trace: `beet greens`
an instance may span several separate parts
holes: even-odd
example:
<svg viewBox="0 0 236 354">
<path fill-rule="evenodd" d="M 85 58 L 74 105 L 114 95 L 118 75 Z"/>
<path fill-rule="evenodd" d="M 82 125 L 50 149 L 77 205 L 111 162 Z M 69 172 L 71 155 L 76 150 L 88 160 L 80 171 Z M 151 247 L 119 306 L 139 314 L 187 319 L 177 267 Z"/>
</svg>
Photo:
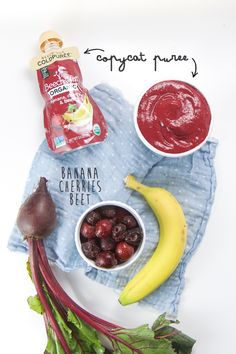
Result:
<svg viewBox="0 0 236 354">
<path fill-rule="evenodd" d="M 55 205 L 47 188 L 47 179 L 41 176 L 38 187 L 23 204 L 18 212 L 17 223 L 18 227 L 26 240 L 27 238 L 29 249 L 29 260 L 27 264 L 28 271 L 36 289 L 37 295 L 28 298 L 28 303 L 31 309 L 43 315 L 48 339 L 44 354 L 100 354 L 104 353 L 127 354 L 136 353 L 143 354 L 177 354 L 175 353 L 187 354 L 191 353 L 195 341 L 169 325 L 174 322 L 165 319 L 165 315 L 160 316 L 151 329 L 147 324 L 134 329 L 127 329 L 99 318 L 82 308 L 71 299 L 59 284 L 52 271 L 48 261 L 44 245 L 44 238 L 51 233 L 56 224 L 56 210 Z M 100 338 L 101 336 L 107 339 L 110 344 L 110 350 L 106 349 L 102 343 Z"/>
</svg>

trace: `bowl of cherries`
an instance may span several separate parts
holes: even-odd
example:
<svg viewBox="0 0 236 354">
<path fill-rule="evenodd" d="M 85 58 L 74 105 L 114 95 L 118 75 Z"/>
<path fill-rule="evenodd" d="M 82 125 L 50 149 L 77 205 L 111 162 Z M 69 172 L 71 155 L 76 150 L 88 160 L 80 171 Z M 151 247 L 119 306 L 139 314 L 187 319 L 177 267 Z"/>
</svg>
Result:
<svg viewBox="0 0 236 354">
<path fill-rule="evenodd" d="M 81 216 L 77 224 L 75 232 L 75 241 L 77 249 L 80 255 L 88 264 L 97 269 L 109 271 L 120 270 L 132 264 L 139 256 L 143 250 L 145 238 L 145 230 L 143 222 L 141 218 L 135 210 L 126 204 L 116 201 L 105 201 L 96 204 L 87 209 Z"/>
</svg>

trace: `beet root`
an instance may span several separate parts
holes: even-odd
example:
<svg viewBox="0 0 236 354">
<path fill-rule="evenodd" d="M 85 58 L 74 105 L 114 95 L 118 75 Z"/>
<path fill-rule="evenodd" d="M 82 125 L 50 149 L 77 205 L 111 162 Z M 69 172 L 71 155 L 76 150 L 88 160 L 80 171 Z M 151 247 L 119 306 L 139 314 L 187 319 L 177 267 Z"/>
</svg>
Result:
<svg viewBox="0 0 236 354">
<path fill-rule="evenodd" d="M 45 237 L 50 234 L 55 226 L 56 222 L 56 210 L 55 205 L 50 194 L 47 189 L 47 180 L 45 177 L 41 177 L 37 188 L 25 201 L 20 208 L 18 214 L 16 223 L 20 231 L 24 236 L 24 238 L 34 238 L 41 239 Z"/>
</svg>

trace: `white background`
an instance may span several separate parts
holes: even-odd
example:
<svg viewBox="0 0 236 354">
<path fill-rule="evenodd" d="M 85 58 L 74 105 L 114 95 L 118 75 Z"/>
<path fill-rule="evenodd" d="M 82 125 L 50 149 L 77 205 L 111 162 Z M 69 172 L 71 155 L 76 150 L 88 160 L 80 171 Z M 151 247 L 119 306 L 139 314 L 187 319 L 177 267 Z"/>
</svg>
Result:
<svg viewBox="0 0 236 354">
<path fill-rule="evenodd" d="M 236 350 L 235 331 L 236 300 L 235 273 L 236 258 L 235 209 L 235 145 L 234 140 L 236 128 L 235 106 L 236 4 L 234 0 L 181 0 L 151 0 L 87 1 L 73 0 L 69 1 L 55 0 L 38 2 L 22 0 L 2 2 L 0 18 L 0 34 L 1 54 L 0 58 L 1 120 L 1 171 L 0 175 L 1 199 L 1 245 L 0 249 L 1 283 L 1 353 L 42 354 L 46 341 L 43 320 L 27 308 L 26 298 L 35 292 L 25 272 L 26 255 L 11 253 L 5 247 L 20 204 L 23 188 L 33 156 L 44 137 L 42 118 L 43 102 L 39 94 L 35 75 L 29 68 L 29 59 L 37 53 L 37 41 L 41 32 L 52 28 L 63 35 L 65 46 L 77 45 L 81 52 L 80 65 L 83 73 L 85 85 L 89 88 L 98 83 L 105 82 L 121 89 L 128 100 L 133 103 L 148 84 L 164 79 L 179 79 L 194 84 L 204 93 L 211 107 L 214 123 L 212 135 L 219 139 L 216 161 L 218 184 L 214 206 L 204 239 L 186 270 L 186 283 L 179 309 L 180 328 L 197 339 L 194 354 L 234 354 Z M 75 289 L 83 306 L 101 316 L 127 326 L 135 326 L 145 322 L 151 323 L 158 315 L 155 311 L 143 309 L 135 305 L 123 309 L 117 303 L 118 294 L 86 279 L 78 271 L 68 275 L 57 273 L 67 290 Z M 191 75 L 192 65 L 191 61 L 185 63 L 161 64 L 158 71 L 154 73 L 151 61 L 145 64 L 129 63 L 123 73 L 109 71 L 108 64 L 97 63 L 95 54 L 87 55 L 82 54 L 87 47 L 92 48 L 99 47 L 105 49 L 107 54 L 116 54 L 122 56 L 139 53 L 141 49 L 150 58 L 155 54 L 166 56 L 173 54 L 184 54 L 197 60 L 199 73 L 194 79 Z"/>
</svg>

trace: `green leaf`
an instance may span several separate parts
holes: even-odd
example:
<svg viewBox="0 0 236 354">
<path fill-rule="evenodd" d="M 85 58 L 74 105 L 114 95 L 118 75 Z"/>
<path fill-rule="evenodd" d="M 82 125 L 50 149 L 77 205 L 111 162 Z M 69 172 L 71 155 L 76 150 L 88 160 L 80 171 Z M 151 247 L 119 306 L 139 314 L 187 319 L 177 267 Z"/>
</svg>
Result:
<svg viewBox="0 0 236 354">
<path fill-rule="evenodd" d="M 155 321 L 152 327 L 153 330 L 155 334 L 155 337 L 159 340 L 163 338 L 168 339 L 172 344 L 172 346 L 177 354 L 190 354 L 194 345 L 196 341 L 170 325 L 170 324 L 174 323 L 178 325 L 179 321 L 167 320 L 166 318 L 166 314 L 164 313 Z"/>
<path fill-rule="evenodd" d="M 154 336 L 154 332 L 146 324 L 137 328 L 131 329 L 123 329 L 115 330 L 114 332 L 117 336 L 121 338 L 130 344 L 133 348 L 138 349 L 142 352 L 146 354 L 176 354 L 172 347 L 171 342 L 166 339 L 156 340 Z M 114 354 L 131 354 L 133 353 L 132 349 L 127 347 L 126 345 L 116 341 L 115 345 L 115 349 Z"/>
<path fill-rule="evenodd" d="M 44 354 L 65 354 L 65 353 L 59 341 L 56 336 L 55 332 L 52 330 L 51 326 L 49 326 L 47 331 L 48 337 L 47 347 L 46 348 Z M 77 346 L 73 349 L 69 348 L 71 349 L 71 353 L 76 354 L 82 354 L 86 353 L 80 349 L 79 345 L 75 345 Z"/>
<path fill-rule="evenodd" d="M 44 309 L 42 304 L 38 296 L 39 295 L 34 295 L 36 296 L 32 296 L 28 297 L 27 301 L 30 308 L 31 309 L 39 314 L 43 315 L 42 314 L 44 313 Z"/>
<path fill-rule="evenodd" d="M 49 304 L 51 305 L 52 311 L 56 320 L 67 343 L 70 349 L 73 354 L 87 354 L 96 353 L 96 351 L 90 349 L 94 347 L 92 347 L 85 342 L 85 343 L 80 342 L 80 337 L 77 332 L 77 338 L 74 337 L 73 334 L 72 330 L 68 325 L 68 324 L 62 317 L 55 306 L 49 294 L 45 285 L 44 286 L 44 290 L 48 300 Z M 62 353 L 64 354 L 64 351 L 61 352 L 62 349 L 58 340 L 56 339 L 55 338 L 56 354 L 60 354 Z M 77 342 L 78 337 L 79 341 L 79 345 Z"/>
<path fill-rule="evenodd" d="M 164 313 L 160 315 L 154 323 L 153 322 L 152 329 L 153 331 L 157 331 L 159 329 L 170 325 L 171 324 L 176 323 L 174 324 L 179 324 L 179 321 L 177 320 L 170 320 L 166 319 L 166 313 Z"/>
<path fill-rule="evenodd" d="M 76 104 L 69 104 L 68 107 L 68 112 L 72 113 L 73 112 L 78 108 Z"/>
<path fill-rule="evenodd" d="M 164 337 L 171 341 L 173 347 L 178 354 L 190 354 L 194 345 L 196 341 L 173 327 L 169 326 L 170 327 L 164 327 L 155 332 L 155 335 L 160 338 Z"/>
<path fill-rule="evenodd" d="M 72 331 L 68 326 L 60 314 L 57 310 L 49 294 L 45 285 L 43 285 L 44 290 L 49 303 L 52 309 L 53 314 L 55 319 L 56 319 L 58 326 L 59 326 L 64 337 L 67 342 L 68 345 L 73 352 L 74 353 L 77 346 L 77 343 L 75 339 L 72 334 Z"/>
<path fill-rule="evenodd" d="M 90 354 L 96 351 L 84 351 L 82 347 L 78 344 L 76 339 L 73 336 L 72 331 L 62 317 L 58 311 L 51 298 L 45 285 L 46 284 L 42 284 L 44 292 L 47 298 L 48 303 L 52 310 L 55 319 L 70 349 L 73 354 Z M 65 353 L 55 333 L 52 329 L 50 325 L 47 330 L 48 338 L 47 346 L 45 350 L 45 354 L 65 354 Z M 36 296 L 30 296 L 27 301 L 31 309 L 35 311 L 40 314 L 44 314 L 44 309 L 42 304 L 37 294 Z M 28 269 L 30 270 L 30 266 Z"/>
<path fill-rule="evenodd" d="M 73 325 L 77 330 L 77 334 L 81 344 L 82 344 L 84 350 L 87 350 L 89 354 L 91 353 L 102 354 L 105 352 L 105 349 L 101 342 L 95 329 L 88 325 L 69 309 L 67 315 L 67 320 L 73 324 Z"/>
<path fill-rule="evenodd" d="M 65 353 L 59 341 L 56 339 L 55 342 L 56 350 L 56 354 L 65 354 Z"/>
<path fill-rule="evenodd" d="M 56 353 L 56 349 L 55 342 L 53 337 L 54 337 L 52 332 L 53 332 L 51 328 L 52 327 L 48 327 L 47 333 L 48 337 L 48 341 L 47 343 L 46 350 L 45 350 L 47 353 L 54 354 Z"/>
<path fill-rule="evenodd" d="M 32 281 L 33 281 L 32 277 L 32 273 L 31 270 L 29 258 L 28 259 L 26 263 L 26 269 L 28 273 L 28 274 Z"/>
<path fill-rule="evenodd" d="M 193 347 L 196 342 L 195 340 L 190 337 L 186 335 L 181 332 L 179 332 L 179 333 L 172 337 L 171 342 L 172 340 L 172 345 L 178 354 L 190 354 L 192 351 Z"/>
<path fill-rule="evenodd" d="M 65 353 L 58 340 L 55 333 L 51 327 L 49 326 L 47 330 L 48 339 L 47 346 L 45 352 L 51 354 L 65 354 Z"/>
</svg>

